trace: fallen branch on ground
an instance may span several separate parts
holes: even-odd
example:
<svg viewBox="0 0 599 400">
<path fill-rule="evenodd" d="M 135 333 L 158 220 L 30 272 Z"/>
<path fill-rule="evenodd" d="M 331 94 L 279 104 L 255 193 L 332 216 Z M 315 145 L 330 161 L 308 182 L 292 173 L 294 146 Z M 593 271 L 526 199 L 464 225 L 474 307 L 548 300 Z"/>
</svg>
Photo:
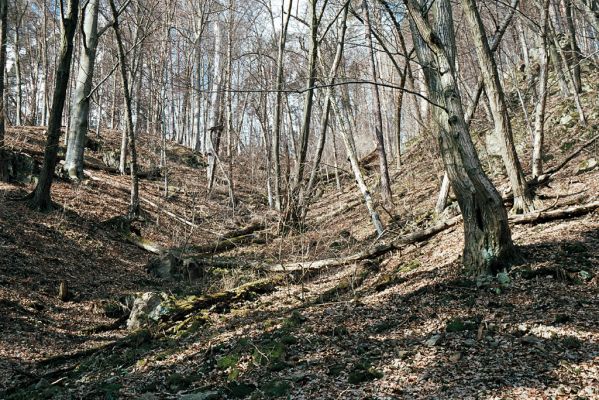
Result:
<svg viewBox="0 0 599 400">
<path fill-rule="evenodd" d="M 362 260 L 375 258 L 395 250 L 399 250 L 403 246 L 425 241 L 438 234 L 455 225 L 463 219 L 460 215 L 449 220 L 445 221 L 426 229 L 402 236 L 387 244 L 381 244 L 346 257 L 325 259 L 314 261 L 280 264 L 265 267 L 266 270 L 272 272 L 290 272 L 341 266 L 350 264 Z M 575 217 L 587 214 L 599 208 L 599 201 L 586 204 L 550 211 L 533 212 L 528 214 L 509 216 L 509 221 L 514 224 L 532 224 Z"/>
</svg>

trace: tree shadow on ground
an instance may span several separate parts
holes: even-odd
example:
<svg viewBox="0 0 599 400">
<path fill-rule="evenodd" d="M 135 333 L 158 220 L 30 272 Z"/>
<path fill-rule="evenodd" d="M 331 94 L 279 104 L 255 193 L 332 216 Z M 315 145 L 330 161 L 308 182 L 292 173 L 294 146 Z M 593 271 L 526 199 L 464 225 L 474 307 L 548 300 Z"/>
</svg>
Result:
<svg viewBox="0 0 599 400">
<path fill-rule="evenodd" d="M 325 388 L 340 398 L 476 398 L 513 393 L 531 397 L 541 397 L 563 385 L 575 393 L 588 389 L 595 378 L 586 374 L 585 364 L 593 363 L 599 354 L 599 345 L 592 337 L 598 318 L 597 278 L 588 281 L 578 273 L 585 270 L 592 276 L 598 276 L 598 231 L 591 228 L 581 234 L 581 241 L 542 242 L 521 247 L 525 262 L 512 270 L 510 284 L 477 288 L 475 282 L 465 278 L 451 265 L 425 271 L 413 271 L 402 284 L 359 300 L 281 309 L 275 313 L 249 310 L 249 315 L 233 317 L 228 325 L 214 330 L 209 326 L 200 327 L 185 337 L 164 337 L 160 340 L 149 340 L 132 347 L 96 355 L 83 361 L 95 372 L 83 369 L 67 376 L 67 381 L 79 379 L 84 372 L 93 376 L 78 392 L 88 398 L 104 398 L 109 394 L 131 399 L 146 393 L 167 393 L 173 397 L 186 393 L 218 392 L 220 398 L 248 397 L 263 398 L 290 395 L 317 396 Z M 225 331 L 238 333 L 211 345 Z M 564 274 L 560 270 L 573 271 L 580 276 Z M 20 393 L 32 393 L 30 387 Z"/>
</svg>

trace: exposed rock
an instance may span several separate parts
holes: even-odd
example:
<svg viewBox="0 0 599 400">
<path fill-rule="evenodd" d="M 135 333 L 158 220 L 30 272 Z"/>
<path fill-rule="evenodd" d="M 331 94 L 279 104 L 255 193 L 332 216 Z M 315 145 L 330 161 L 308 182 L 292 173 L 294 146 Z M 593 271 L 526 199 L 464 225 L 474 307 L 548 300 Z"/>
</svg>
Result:
<svg viewBox="0 0 599 400">
<path fill-rule="evenodd" d="M 146 267 L 146 271 L 152 275 L 156 277 L 166 279 L 170 279 L 177 274 L 178 266 L 177 268 L 178 260 L 172 253 L 168 252 L 150 260 Z"/>
<path fill-rule="evenodd" d="M 120 151 L 116 150 L 107 150 L 102 152 L 102 160 L 104 164 L 108 167 L 113 168 L 119 168 L 120 164 Z"/>
<path fill-rule="evenodd" d="M 146 267 L 147 272 L 158 278 L 176 280 L 182 280 L 194 281 L 203 277 L 203 270 L 201 265 L 193 258 L 188 258 L 182 259 L 171 252 L 166 252 L 150 260 Z"/>
<path fill-rule="evenodd" d="M 487 153 L 491 156 L 501 156 L 501 148 L 502 148 L 500 140 L 494 131 L 489 131 L 485 136 L 485 145 Z"/>
<path fill-rule="evenodd" d="M 138 296 L 134 301 L 130 316 L 127 322 L 127 328 L 130 330 L 135 330 L 145 326 L 148 320 L 157 321 L 161 315 L 163 315 L 166 311 L 162 304 L 163 300 L 165 300 L 165 295 L 161 293 L 151 292 L 146 292 Z"/>
<path fill-rule="evenodd" d="M 572 115 L 568 114 L 564 115 L 560 118 L 559 124 L 563 126 L 571 126 L 572 124 L 573 119 Z"/>
<path fill-rule="evenodd" d="M 591 158 L 581 162 L 578 166 L 575 173 L 578 175 L 592 170 L 596 168 L 598 164 L 597 159 L 593 158 Z"/>
<path fill-rule="evenodd" d="M 424 344 L 429 347 L 433 347 L 438 345 L 440 342 L 442 338 L 442 335 L 440 334 L 435 334 L 425 341 Z"/>
<path fill-rule="evenodd" d="M 36 160 L 28 154 L 8 151 L 3 151 L 3 165 L 10 182 L 21 183 L 26 184 L 35 183 L 40 171 L 40 167 Z"/>
<path fill-rule="evenodd" d="M 222 398 L 222 396 L 219 392 L 215 391 L 209 391 L 205 392 L 191 393 L 181 396 L 180 399 L 183 400 L 217 400 Z"/>
</svg>

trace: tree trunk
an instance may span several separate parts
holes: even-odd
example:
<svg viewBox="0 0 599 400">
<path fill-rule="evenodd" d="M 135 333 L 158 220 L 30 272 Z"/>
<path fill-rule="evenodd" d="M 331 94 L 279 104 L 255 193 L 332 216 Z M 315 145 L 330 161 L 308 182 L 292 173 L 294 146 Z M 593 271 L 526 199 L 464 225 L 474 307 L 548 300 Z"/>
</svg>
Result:
<svg viewBox="0 0 599 400">
<path fill-rule="evenodd" d="M 370 191 L 365 182 L 359 163 L 355 148 L 351 131 L 347 127 L 346 122 L 338 106 L 337 101 L 333 101 L 332 104 L 341 134 L 355 179 L 357 186 L 361 193 L 375 229 L 379 236 L 383 234 L 384 230 L 379 215 L 374 206 L 374 203 Z"/>
<path fill-rule="evenodd" d="M 573 8 L 572 0 L 563 0 L 566 16 L 566 20 L 568 32 L 568 39 L 570 47 L 569 62 L 572 67 L 573 80 L 576 93 L 581 93 L 582 89 L 581 70 L 580 64 L 581 58 L 581 54 L 576 37 L 576 29 L 574 21 Z"/>
<path fill-rule="evenodd" d="M 6 68 L 6 53 L 7 35 L 8 31 L 7 27 L 8 15 L 8 11 L 7 0 L 0 0 L 0 82 L 0 181 L 8 181 L 7 159 L 5 148 L 5 101 L 4 103 L 5 91 L 4 72 Z"/>
<path fill-rule="evenodd" d="M 535 115 L 532 160 L 532 174 L 533 178 L 539 177 L 543 172 L 543 152 L 544 132 L 545 114 L 547 98 L 548 82 L 548 57 L 547 50 L 548 40 L 547 36 L 548 32 L 548 12 L 550 0 L 544 0 L 542 13 L 541 24 L 539 58 L 539 73 L 537 93 L 537 103 L 535 109 Z"/>
<path fill-rule="evenodd" d="M 279 39 L 277 59 L 276 88 L 276 99 L 274 123 L 272 138 L 271 152 L 273 171 L 273 184 L 274 206 L 277 211 L 281 212 L 281 186 L 280 157 L 280 143 L 281 121 L 283 102 L 283 79 L 284 55 L 287 37 L 287 33 L 293 1 L 289 0 L 288 3 L 287 11 L 283 16 L 281 33 Z M 282 2 L 280 10 L 284 11 L 284 6 Z"/>
<path fill-rule="evenodd" d="M 73 51 L 73 40 L 77 24 L 78 10 L 79 0 L 69 0 L 66 12 L 62 10 L 61 46 L 59 60 L 56 72 L 56 77 L 52 103 L 49 119 L 47 134 L 47 142 L 45 148 L 43 165 L 40 174 L 39 181 L 32 195 L 33 197 L 31 202 L 33 207 L 41 211 L 45 211 L 51 209 L 51 196 L 50 191 L 56 164 L 59 144 L 62 113 L 63 113 L 67 88 L 69 81 L 70 67 Z"/>
<path fill-rule="evenodd" d="M 317 149 L 312 164 L 312 168 L 303 198 L 304 202 L 302 206 L 303 219 L 307 212 L 313 189 L 316 181 L 316 177 L 321 160 L 323 151 L 325 146 L 331 105 L 333 98 L 333 91 L 331 85 L 325 89 L 326 94 L 320 123 L 321 133 Z M 343 51 L 345 43 L 345 36 L 347 28 L 347 24 L 348 6 L 346 5 L 343 10 L 338 31 L 338 40 L 334 59 L 329 71 L 327 84 L 330 85 L 334 84 L 339 66 L 343 55 Z"/>
<path fill-rule="evenodd" d="M 500 81 L 495 60 L 489 46 L 484 26 L 480 17 L 476 4 L 474 0 L 462 0 L 463 8 L 468 20 L 487 94 L 494 123 L 495 134 L 500 141 L 502 159 L 508 175 L 514 195 L 514 205 L 512 211 L 519 214 L 534 211 L 534 202 L 519 161 L 514 144 L 511 124 L 503 90 Z"/>
<path fill-rule="evenodd" d="M 390 179 L 388 170 L 388 166 L 384 140 L 382 119 L 380 99 L 378 86 L 375 84 L 371 86 L 373 102 L 372 110 L 374 115 L 376 150 L 378 155 L 379 161 L 380 183 L 382 200 L 385 206 L 389 207 L 393 205 Z M 367 44 L 369 55 L 370 73 L 373 81 L 377 82 L 377 76 L 374 51 L 371 34 L 371 27 L 370 18 L 367 0 L 364 0 L 362 4 L 363 9 Z"/>
<path fill-rule="evenodd" d="M 89 124 L 90 96 L 93 80 L 94 68 L 98 39 L 98 18 L 99 0 L 90 0 L 85 7 L 84 17 L 82 29 L 84 34 L 80 54 L 80 63 L 76 83 L 69 127 L 67 148 L 63 170 L 68 175 L 70 179 L 77 180 L 83 178 L 83 162 L 85 145 Z"/>
<path fill-rule="evenodd" d="M 130 174 L 131 178 L 131 192 L 128 216 L 130 220 L 138 217 L 140 212 L 139 201 L 139 184 L 136 147 L 135 134 L 135 130 L 133 122 L 131 95 L 129 89 L 126 62 L 126 57 L 120 31 L 118 17 L 118 12 L 114 3 L 114 0 L 110 0 L 110 5 L 113 17 L 113 28 L 117 44 L 121 77 L 123 85 L 123 93 L 125 101 L 126 131 L 128 139 L 131 162 Z"/>
<path fill-rule="evenodd" d="M 301 198 L 302 194 L 303 179 L 307 154 L 310 131 L 314 92 L 314 87 L 316 79 L 316 64 L 318 49 L 318 43 L 317 34 L 319 22 L 316 10 L 316 6 L 317 0 L 310 0 L 309 4 L 310 12 L 310 46 L 308 58 L 308 76 L 306 84 L 306 89 L 304 97 L 304 104 L 301 127 L 299 146 L 295 168 L 292 178 L 287 209 L 282 222 L 286 224 L 296 225 L 301 222 L 302 214 L 301 206 L 303 202 Z"/>
<path fill-rule="evenodd" d="M 463 264 L 468 272 L 475 275 L 494 274 L 508 266 L 516 253 L 512 240 L 506 211 L 500 196 L 488 178 L 484 173 L 471 139 L 468 126 L 465 120 L 455 69 L 455 41 L 451 6 L 449 0 L 436 0 L 431 9 L 433 20 L 432 27 L 421 13 L 421 4 L 416 0 L 404 0 L 410 15 L 410 23 L 417 54 L 424 71 L 426 83 L 434 102 L 443 107 L 433 106 L 433 116 L 438 128 L 441 153 L 450 182 L 456 194 L 464 220 L 464 241 Z"/>
<path fill-rule="evenodd" d="M 208 182 L 207 190 L 210 192 L 213 186 L 217 159 L 217 155 L 222 129 L 222 117 L 221 109 L 222 97 L 221 93 L 222 89 L 222 56 L 221 58 L 223 36 L 222 27 L 222 23 L 217 16 L 213 25 L 215 39 L 213 65 L 213 74 L 214 80 L 212 97 L 210 107 L 210 116 L 207 137 L 206 150 L 208 158 L 207 176 Z"/>
</svg>

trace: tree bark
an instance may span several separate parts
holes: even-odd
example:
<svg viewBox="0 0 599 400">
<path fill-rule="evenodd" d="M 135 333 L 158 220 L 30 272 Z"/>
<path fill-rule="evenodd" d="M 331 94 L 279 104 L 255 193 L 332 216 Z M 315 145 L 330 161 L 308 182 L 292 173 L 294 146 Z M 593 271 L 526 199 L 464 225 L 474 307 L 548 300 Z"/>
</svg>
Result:
<svg viewBox="0 0 599 400">
<path fill-rule="evenodd" d="M 390 179 L 388 170 L 388 166 L 384 140 L 382 119 L 380 99 L 378 85 L 371 85 L 371 90 L 373 101 L 372 110 L 374 117 L 376 148 L 379 160 L 380 183 L 382 200 L 385 205 L 389 207 L 393 205 Z M 369 55 L 370 74 L 375 83 L 377 80 L 377 76 L 375 58 L 371 34 L 371 29 L 370 14 L 367 0 L 364 0 L 362 4 L 363 9 L 367 44 Z"/>
<path fill-rule="evenodd" d="M 508 175 L 514 195 L 514 204 L 512 209 L 513 213 L 525 213 L 535 209 L 533 197 L 528 187 L 514 144 L 511 124 L 503 90 L 499 77 L 496 63 L 489 45 L 484 27 L 474 0 L 462 0 L 463 8 L 468 20 L 487 94 L 494 123 L 495 134 L 500 141 L 502 159 Z"/>
<path fill-rule="evenodd" d="M 281 122 L 283 103 L 283 95 L 282 91 L 283 87 L 284 54 L 287 40 L 287 33 L 291 12 L 293 1 L 289 0 L 287 10 L 282 17 L 282 26 L 279 41 L 277 59 L 276 86 L 276 100 L 274 122 L 271 149 L 271 164 L 273 168 L 273 186 L 274 206 L 277 211 L 281 212 L 281 186 L 280 157 L 280 144 Z M 284 5 L 282 2 L 280 10 L 284 11 Z"/>
<path fill-rule="evenodd" d="M 532 174 L 533 178 L 539 177 L 543 172 L 543 153 L 544 131 L 545 116 L 547 97 L 549 65 L 547 52 L 548 40 L 547 36 L 548 32 L 548 17 L 550 0 L 543 0 L 541 23 L 539 58 L 539 73 L 537 93 L 538 98 L 535 110 L 535 115 L 532 160 Z"/>
<path fill-rule="evenodd" d="M 302 202 L 302 194 L 303 180 L 309 140 L 313 105 L 314 87 L 316 80 L 316 65 L 318 50 L 318 41 L 317 36 L 319 21 L 317 14 L 316 7 L 317 0 L 310 0 L 309 4 L 310 14 L 310 47 L 308 57 L 308 75 L 305 94 L 299 143 L 295 168 L 290 186 L 289 197 L 286 211 L 283 219 L 281 228 L 287 229 L 291 225 L 296 225 L 302 222 L 302 212 L 301 208 Z"/>
<path fill-rule="evenodd" d="M 5 89 L 4 72 L 6 68 L 6 53 L 7 35 L 8 31 L 7 27 L 8 17 L 8 11 L 7 0 L 0 0 L 0 181 L 8 181 L 9 178 L 8 173 L 5 146 L 5 116 L 6 112 L 4 99 L 5 95 Z"/>
<path fill-rule="evenodd" d="M 451 6 L 449 0 L 436 0 L 431 9 L 433 25 L 422 15 L 422 5 L 416 0 L 404 0 L 410 15 L 410 23 L 417 54 L 424 70 L 426 83 L 433 100 L 442 107 L 434 106 L 433 116 L 438 128 L 441 153 L 451 184 L 457 197 L 464 220 L 464 241 L 463 264 L 468 272 L 475 275 L 494 274 L 509 265 L 516 255 L 516 251 L 512 241 L 507 215 L 502 199 L 488 178 L 484 173 L 471 139 L 468 126 L 465 121 L 461 98 L 457 83 L 455 67 L 455 41 Z"/>
<path fill-rule="evenodd" d="M 90 98 L 89 97 L 92 87 L 96 53 L 98 42 L 98 18 L 99 0 L 90 0 L 85 7 L 83 25 L 82 24 L 83 37 L 80 54 L 80 61 L 76 83 L 69 127 L 67 148 L 65 158 L 64 171 L 71 180 L 80 180 L 83 176 L 83 162 L 85 145 L 89 123 Z"/>
<path fill-rule="evenodd" d="M 51 210 L 51 195 L 50 191 L 56 164 L 59 144 L 62 113 L 64 109 L 66 93 L 69 81 L 70 69 L 73 51 L 73 40 L 77 24 L 79 0 L 68 0 L 67 10 L 61 9 L 61 20 L 62 24 L 61 33 L 61 43 L 60 54 L 56 74 L 55 85 L 49 119 L 47 134 L 47 140 L 44 153 L 44 160 L 40 174 L 39 180 L 35 190 L 32 194 L 31 206 L 38 210 L 43 211 Z"/>
<path fill-rule="evenodd" d="M 139 199 L 139 183 L 135 134 L 135 130 L 133 122 L 131 95 L 129 89 L 126 62 L 126 57 L 120 31 L 117 9 L 115 5 L 114 0 L 110 0 L 110 5 L 113 17 L 113 22 L 112 26 L 117 44 L 121 76 L 123 87 L 123 93 L 125 101 L 126 126 L 131 162 L 130 172 L 131 180 L 131 191 L 128 215 L 129 219 L 133 219 L 138 217 L 140 212 Z"/>
</svg>

